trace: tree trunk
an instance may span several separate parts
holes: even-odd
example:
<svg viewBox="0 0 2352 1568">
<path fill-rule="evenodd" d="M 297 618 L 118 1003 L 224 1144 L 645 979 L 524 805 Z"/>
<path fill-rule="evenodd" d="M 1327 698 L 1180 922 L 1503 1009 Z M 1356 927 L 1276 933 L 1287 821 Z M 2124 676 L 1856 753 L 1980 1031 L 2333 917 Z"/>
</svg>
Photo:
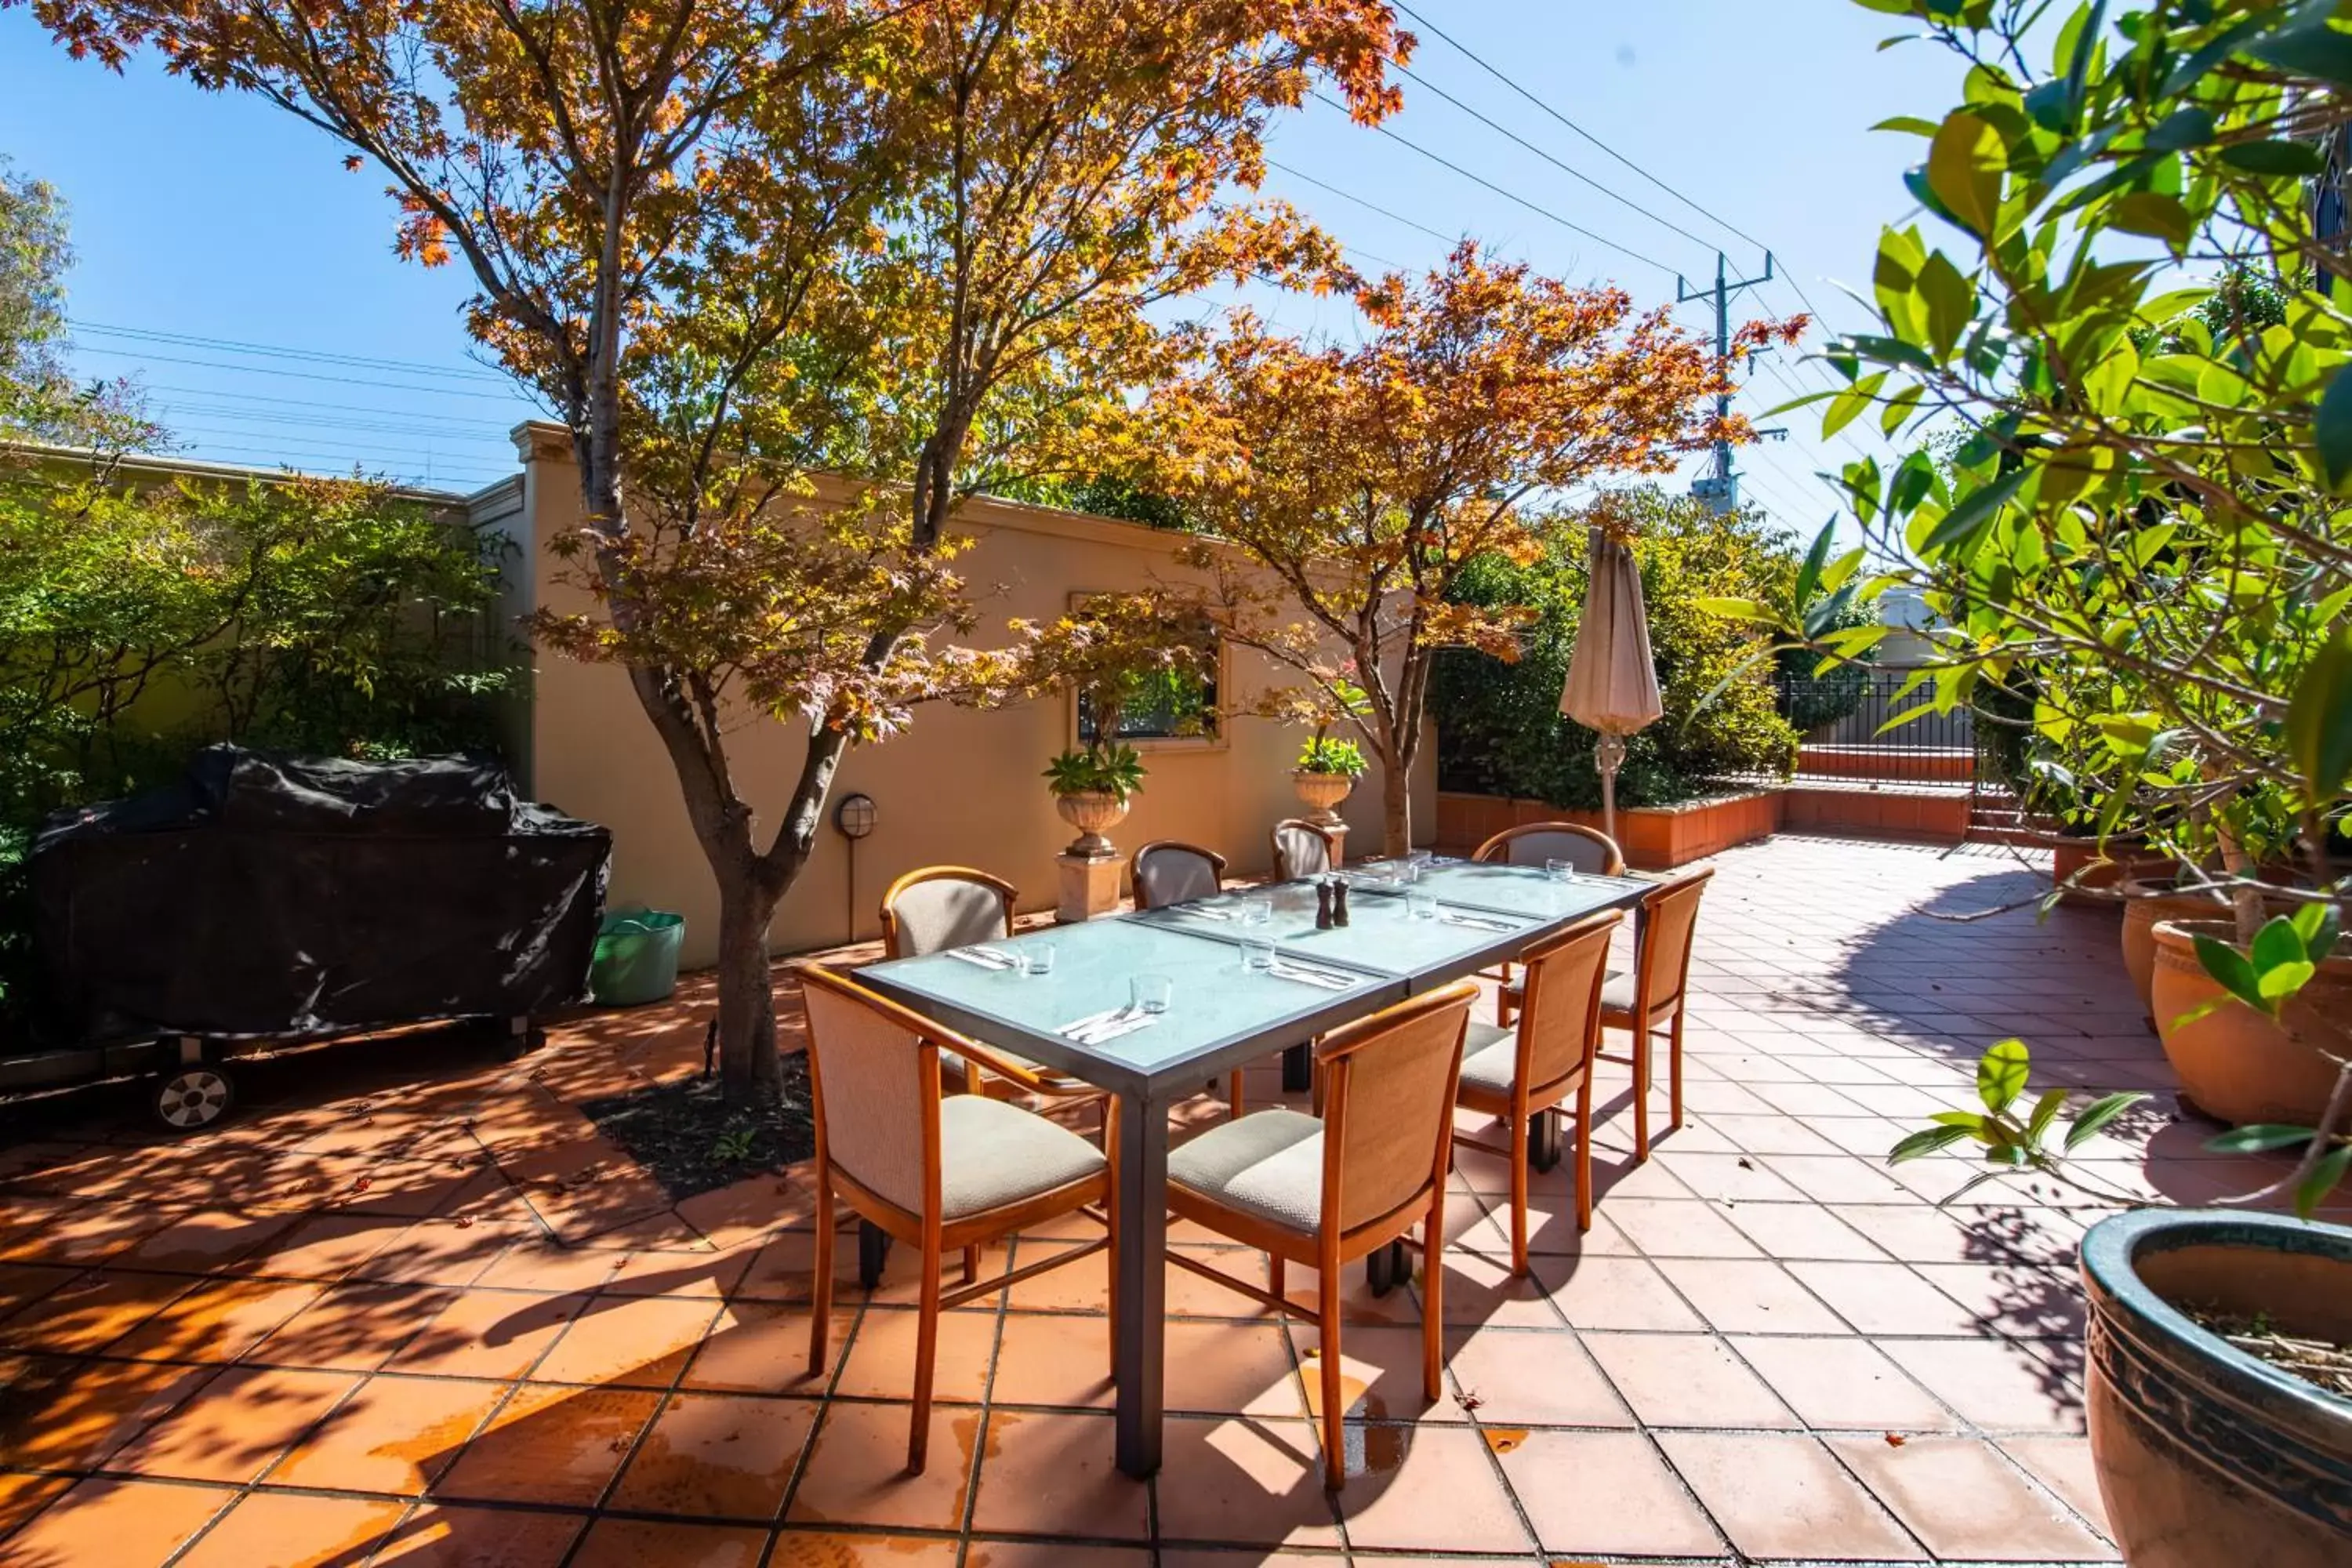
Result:
<svg viewBox="0 0 2352 1568">
<path fill-rule="evenodd" d="M 1384 757 L 1381 767 L 1384 818 L 1384 853 L 1391 857 L 1404 855 L 1412 848 L 1410 764 L 1391 757 Z"/>
<path fill-rule="evenodd" d="M 780 1083 L 772 973 L 766 933 L 777 900 L 744 868 L 714 866 L 720 892 L 718 1039 L 723 1093 L 731 1103 L 774 1099 Z"/>
</svg>

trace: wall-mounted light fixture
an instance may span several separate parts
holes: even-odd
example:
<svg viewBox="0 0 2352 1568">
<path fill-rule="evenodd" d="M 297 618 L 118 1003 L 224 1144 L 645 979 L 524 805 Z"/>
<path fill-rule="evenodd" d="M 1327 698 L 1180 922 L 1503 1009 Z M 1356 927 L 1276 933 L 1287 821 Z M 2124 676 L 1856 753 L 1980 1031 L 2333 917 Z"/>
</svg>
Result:
<svg viewBox="0 0 2352 1568">
<path fill-rule="evenodd" d="M 856 846 L 859 840 L 871 835 L 877 824 L 878 809 L 871 797 L 862 793 L 854 793 L 839 798 L 834 813 L 834 826 L 846 839 L 847 870 L 845 885 L 846 941 L 855 942 L 856 921 Z"/>
</svg>

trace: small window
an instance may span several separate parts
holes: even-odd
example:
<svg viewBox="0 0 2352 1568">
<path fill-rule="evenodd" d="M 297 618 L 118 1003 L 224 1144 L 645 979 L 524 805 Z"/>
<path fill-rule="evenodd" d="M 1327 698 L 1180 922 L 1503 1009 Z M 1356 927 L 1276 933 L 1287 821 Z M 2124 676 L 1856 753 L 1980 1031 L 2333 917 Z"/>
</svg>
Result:
<svg viewBox="0 0 2352 1568">
<path fill-rule="evenodd" d="M 1129 676 L 1119 702 L 1117 740 L 1123 742 L 1164 742 L 1214 743 L 1221 740 L 1218 710 L 1219 689 L 1215 674 L 1203 675 L 1192 670 L 1162 670 Z M 1074 705 L 1076 743 L 1092 745 L 1098 738 L 1099 720 L 1092 692 L 1080 691 Z M 1217 640 L 1204 624 L 1203 634 L 1212 644 Z M 1222 668 L 1222 647 L 1212 668 Z"/>
</svg>

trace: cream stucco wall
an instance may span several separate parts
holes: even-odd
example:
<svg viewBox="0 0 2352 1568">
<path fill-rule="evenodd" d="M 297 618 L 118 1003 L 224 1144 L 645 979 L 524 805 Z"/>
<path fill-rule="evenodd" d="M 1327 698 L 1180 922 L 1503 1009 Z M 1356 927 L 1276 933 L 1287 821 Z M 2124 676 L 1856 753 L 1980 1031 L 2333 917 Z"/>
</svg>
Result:
<svg viewBox="0 0 2352 1568">
<path fill-rule="evenodd" d="M 801 951 L 877 934 L 880 892 L 902 871 L 936 862 L 977 865 L 1020 886 L 1024 910 L 1052 907 L 1057 885 L 1054 857 L 1074 835 L 1055 814 L 1039 775 L 1047 758 L 1071 742 L 1071 706 L 1064 698 L 986 713 L 927 706 L 903 738 L 851 752 L 839 770 L 833 798 L 863 792 L 878 805 L 877 829 L 856 847 L 854 888 L 846 843 L 827 823 L 810 865 L 781 905 L 771 931 L 777 952 Z M 676 910 L 688 917 L 687 963 L 708 963 L 714 954 L 717 900 L 708 866 L 692 835 L 670 763 L 619 670 L 536 654 L 515 747 L 516 766 L 534 796 L 613 828 L 615 846 L 611 902 Z M 1172 536 L 1139 525 L 980 499 L 961 509 L 956 526 L 977 542 L 958 565 L 981 603 L 980 642 L 1002 639 L 1007 618 L 1061 615 L 1074 592 L 1129 590 L 1186 575 L 1172 563 Z M 1270 825 L 1299 811 L 1287 772 L 1302 737 L 1266 721 L 1236 719 L 1218 743 L 1169 742 L 1146 746 L 1150 777 L 1114 839 L 1126 850 L 1158 837 L 1181 838 L 1226 854 L 1237 873 L 1266 867 Z M 565 604 L 568 591 L 550 581 L 546 541 L 579 521 L 577 478 L 560 432 L 518 432 L 528 460 L 519 497 L 498 506 L 518 545 L 509 609 Z M 754 719 L 730 739 L 731 769 L 771 833 L 797 773 L 805 732 L 798 726 Z M 1257 655 L 1229 649 L 1224 678 L 1232 701 L 1281 681 Z M 1346 807 L 1358 853 L 1380 842 L 1380 789 L 1374 773 Z M 1434 745 L 1424 745 L 1412 795 L 1416 837 L 1433 843 L 1435 826 Z"/>
</svg>

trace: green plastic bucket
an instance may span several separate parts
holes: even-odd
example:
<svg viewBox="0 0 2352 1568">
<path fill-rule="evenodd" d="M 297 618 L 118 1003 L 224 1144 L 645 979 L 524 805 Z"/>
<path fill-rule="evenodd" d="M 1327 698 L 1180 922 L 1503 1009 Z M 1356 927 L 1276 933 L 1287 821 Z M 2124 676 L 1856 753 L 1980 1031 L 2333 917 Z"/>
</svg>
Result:
<svg viewBox="0 0 2352 1568">
<path fill-rule="evenodd" d="M 640 910 L 607 915 L 601 925 L 593 957 L 590 978 L 592 996 L 598 1005 L 625 1007 L 669 998 L 675 990 L 685 923 L 683 916 L 667 911 Z"/>
</svg>

